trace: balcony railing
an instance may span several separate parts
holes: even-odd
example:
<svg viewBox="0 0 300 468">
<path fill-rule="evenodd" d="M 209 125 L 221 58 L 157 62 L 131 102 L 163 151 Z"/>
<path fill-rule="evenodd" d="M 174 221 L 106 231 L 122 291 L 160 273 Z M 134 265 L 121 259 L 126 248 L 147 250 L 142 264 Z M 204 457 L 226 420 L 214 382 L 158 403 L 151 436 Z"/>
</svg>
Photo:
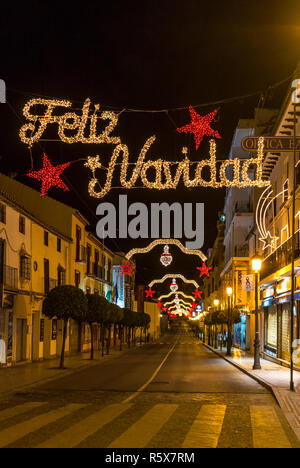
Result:
<svg viewBox="0 0 300 468">
<path fill-rule="evenodd" d="M 19 288 L 18 287 L 18 269 L 5 265 L 3 265 L 3 283 L 4 287 L 15 289 Z"/>
<path fill-rule="evenodd" d="M 262 266 L 261 275 L 261 279 L 263 279 L 270 275 L 274 273 L 278 270 L 290 264 L 292 259 L 292 238 L 290 238 L 279 247 L 270 255 L 263 261 Z M 300 243 L 299 241 L 300 237 L 299 231 L 295 236 L 295 260 L 300 256 Z"/>
</svg>

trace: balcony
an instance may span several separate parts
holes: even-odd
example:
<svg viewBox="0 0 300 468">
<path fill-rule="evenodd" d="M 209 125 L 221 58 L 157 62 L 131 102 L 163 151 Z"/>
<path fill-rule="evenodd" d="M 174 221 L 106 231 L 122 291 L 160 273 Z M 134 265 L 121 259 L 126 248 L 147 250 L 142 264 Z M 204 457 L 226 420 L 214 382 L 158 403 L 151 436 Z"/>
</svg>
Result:
<svg viewBox="0 0 300 468">
<path fill-rule="evenodd" d="M 3 284 L 5 288 L 10 288 L 15 290 L 18 289 L 18 269 L 5 265 L 3 265 Z"/>
<path fill-rule="evenodd" d="M 44 294 L 46 295 L 58 285 L 58 280 L 56 279 L 54 279 L 46 277 L 44 279 Z"/>
<path fill-rule="evenodd" d="M 76 248 L 76 263 L 83 264 L 87 263 L 86 262 L 87 255 L 86 254 L 86 249 L 85 247 L 81 245 L 77 245 Z"/>
<path fill-rule="evenodd" d="M 261 279 L 263 279 L 270 275 L 274 273 L 278 270 L 290 264 L 292 259 L 292 238 L 290 238 L 284 243 L 274 252 L 265 259 L 262 264 Z M 300 235 L 298 232 L 295 237 L 295 259 L 300 258 L 300 245 L 299 238 L 300 240 Z"/>
</svg>

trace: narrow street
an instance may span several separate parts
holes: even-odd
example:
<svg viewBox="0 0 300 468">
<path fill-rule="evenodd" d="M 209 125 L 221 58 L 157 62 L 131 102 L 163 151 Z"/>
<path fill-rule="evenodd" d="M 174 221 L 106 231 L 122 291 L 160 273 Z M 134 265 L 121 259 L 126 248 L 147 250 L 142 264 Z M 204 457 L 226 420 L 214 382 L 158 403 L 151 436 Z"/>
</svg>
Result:
<svg viewBox="0 0 300 468">
<path fill-rule="evenodd" d="M 234 447 L 300 447 L 299 443 L 271 394 L 253 380 L 207 349 L 184 328 L 175 333 L 166 335 L 155 343 L 131 351 L 110 362 L 101 362 L 97 365 L 14 394 L 8 400 L 0 402 L 0 447 L 39 447 L 43 448 L 52 447 L 169 448 Z"/>
</svg>

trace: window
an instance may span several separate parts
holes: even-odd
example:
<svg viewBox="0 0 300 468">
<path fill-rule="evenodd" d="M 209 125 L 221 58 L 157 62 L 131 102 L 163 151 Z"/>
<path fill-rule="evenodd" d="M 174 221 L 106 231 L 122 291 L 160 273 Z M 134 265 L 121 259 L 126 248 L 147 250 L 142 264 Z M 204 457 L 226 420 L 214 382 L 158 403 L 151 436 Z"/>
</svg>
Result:
<svg viewBox="0 0 300 468">
<path fill-rule="evenodd" d="M 31 261 L 30 257 L 26 256 L 27 255 L 22 255 L 20 258 L 20 274 L 21 278 L 28 280 L 32 279 L 31 278 Z"/>
<path fill-rule="evenodd" d="M 0 204 L 0 222 L 4 224 L 6 224 L 6 206 L 2 204 Z"/>
<path fill-rule="evenodd" d="M 54 319 L 52 321 L 52 341 L 55 341 L 57 337 L 57 321 L 58 320 Z"/>
<path fill-rule="evenodd" d="M 59 266 L 58 269 L 58 286 L 65 285 L 66 283 L 66 270 Z"/>
<path fill-rule="evenodd" d="M 44 231 L 44 245 L 47 246 L 49 245 L 49 233 L 46 231 Z"/>
<path fill-rule="evenodd" d="M 76 261 L 80 260 L 80 251 L 81 233 L 81 228 L 78 226 L 76 226 Z"/>
<path fill-rule="evenodd" d="M 283 203 L 287 201 L 288 199 L 289 193 L 288 195 L 289 184 L 289 180 L 287 179 L 283 185 Z"/>
<path fill-rule="evenodd" d="M 57 251 L 60 252 L 61 252 L 61 239 L 59 238 L 57 238 Z"/>
<path fill-rule="evenodd" d="M 19 220 L 19 231 L 20 233 L 25 235 L 25 219 L 24 217 L 20 215 Z"/>
<path fill-rule="evenodd" d="M 78 289 L 80 286 L 80 272 L 77 270 L 75 270 L 75 285 Z"/>
<path fill-rule="evenodd" d="M 44 329 L 45 321 L 46 320 L 42 319 L 40 321 L 40 341 L 41 343 L 44 342 Z"/>
<path fill-rule="evenodd" d="M 90 274 L 91 258 L 92 249 L 90 245 L 88 243 L 87 245 L 87 275 L 89 275 Z"/>
<path fill-rule="evenodd" d="M 281 244 L 282 244 L 287 241 L 288 237 L 288 225 L 286 225 L 281 231 Z"/>
</svg>

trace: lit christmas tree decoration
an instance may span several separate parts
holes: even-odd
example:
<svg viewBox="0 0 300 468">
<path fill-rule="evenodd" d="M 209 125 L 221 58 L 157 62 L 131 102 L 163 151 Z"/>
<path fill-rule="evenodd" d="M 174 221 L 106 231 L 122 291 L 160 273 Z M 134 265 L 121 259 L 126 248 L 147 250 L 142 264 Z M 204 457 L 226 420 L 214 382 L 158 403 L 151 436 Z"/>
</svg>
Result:
<svg viewBox="0 0 300 468">
<path fill-rule="evenodd" d="M 169 251 L 169 247 L 170 246 L 166 245 L 164 247 L 164 252 L 161 254 L 160 259 L 161 263 L 166 267 L 170 265 L 171 264 L 173 259 L 172 255 Z"/>
<path fill-rule="evenodd" d="M 199 288 L 200 287 L 198 283 L 194 280 L 189 280 L 182 275 L 180 274 L 166 274 L 163 278 L 159 279 L 154 279 L 148 286 L 152 288 L 154 284 L 158 283 L 162 283 L 168 279 L 170 278 L 175 279 L 181 279 L 184 283 L 189 284 L 193 284 L 195 288 Z"/>
<path fill-rule="evenodd" d="M 41 197 L 46 196 L 48 192 L 51 187 L 55 187 L 67 191 L 69 190 L 65 183 L 61 180 L 60 176 L 66 168 L 70 166 L 71 162 L 63 164 L 56 166 L 52 166 L 52 165 L 45 153 L 44 152 L 43 159 L 43 168 L 38 171 L 32 171 L 26 174 L 28 177 L 37 179 L 42 182 L 41 193 Z"/>
<path fill-rule="evenodd" d="M 127 275 L 132 276 L 132 273 L 135 268 L 135 266 L 131 266 L 128 260 L 125 265 L 120 265 L 120 266 L 122 270 L 121 275 L 122 276 L 126 274 L 129 274 Z"/>
<path fill-rule="evenodd" d="M 199 115 L 193 108 L 191 105 L 189 108 L 191 120 L 191 123 L 185 126 L 176 129 L 180 133 L 190 133 L 194 135 L 195 144 L 198 151 L 198 149 L 204 137 L 204 136 L 208 136 L 216 138 L 221 138 L 219 132 L 211 128 L 210 124 L 215 120 L 215 117 L 218 111 L 216 110 L 204 116 Z"/>
<path fill-rule="evenodd" d="M 197 267 L 197 270 L 201 271 L 200 272 L 200 277 L 204 276 L 205 275 L 209 277 L 210 275 L 209 271 L 213 268 L 211 267 L 207 267 L 205 262 L 204 261 L 202 267 Z"/>
</svg>

